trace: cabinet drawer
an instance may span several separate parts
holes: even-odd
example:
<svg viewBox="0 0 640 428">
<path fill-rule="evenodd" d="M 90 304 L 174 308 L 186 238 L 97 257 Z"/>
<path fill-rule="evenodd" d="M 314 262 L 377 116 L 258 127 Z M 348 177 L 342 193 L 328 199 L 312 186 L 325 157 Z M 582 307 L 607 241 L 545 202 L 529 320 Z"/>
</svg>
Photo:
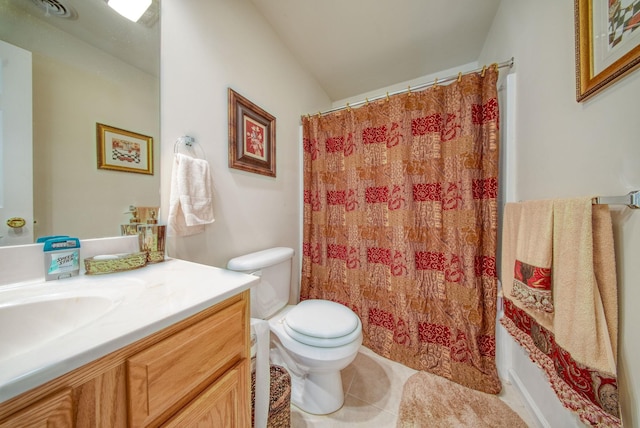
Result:
<svg viewBox="0 0 640 428">
<path fill-rule="evenodd" d="M 179 428 L 183 427 L 198 428 L 222 427 L 227 428 L 244 428 L 250 426 L 249 405 L 245 385 L 248 381 L 248 361 L 246 358 L 203 392 L 194 400 L 162 427 L 165 428 Z"/>
<path fill-rule="evenodd" d="M 32 428 L 36 427 L 51 428 L 69 428 L 73 427 L 73 416 L 72 393 L 71 389 L 66 389 L 58 393 L 43 399 L 31 405 L 0 423 L 0 428 Z"/>
<path fill-rule="evenodd" d="M 246 302 L 242 300 L 179 332 L 135 355 L 127 360 L 127 385 L 129 400 L 129 422 L 132 427 L 146 426 L 164 414 L 175 411 L 198 394 L 226 370 L 245 357 L 246 323 L 245 312 Z"/>
</svg>

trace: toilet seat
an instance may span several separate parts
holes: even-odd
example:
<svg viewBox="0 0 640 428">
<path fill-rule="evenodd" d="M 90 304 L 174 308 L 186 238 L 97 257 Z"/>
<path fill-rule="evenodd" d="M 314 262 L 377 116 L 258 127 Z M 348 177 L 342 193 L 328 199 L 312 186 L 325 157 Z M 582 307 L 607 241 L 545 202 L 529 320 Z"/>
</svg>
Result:
<svg viewBox="0 0 640 428">
<path fill-rule="evenodd" d="M 361 324 L 359 319 L 353 311 L 345 306 L 331 301 L 314 299 L 302 301 L 286 314 L 282 324 L 287 334 L 293 339 L 301 343 L 311 346 L 325 348 L 342 346 L 354 341 L 361 334 Z"/>
</svg>

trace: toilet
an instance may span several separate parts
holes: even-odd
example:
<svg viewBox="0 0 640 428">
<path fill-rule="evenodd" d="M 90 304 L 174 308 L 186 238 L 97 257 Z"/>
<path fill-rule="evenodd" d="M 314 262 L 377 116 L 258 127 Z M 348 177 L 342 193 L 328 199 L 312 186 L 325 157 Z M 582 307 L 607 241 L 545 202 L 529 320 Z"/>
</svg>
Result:
<svg viewBox="0 0 640 428">
<path fill-rule="evenodd" d="M 296 305 L 288 305 L 291 280 L 293 249 L 284 247 L 276 247 L 234 258 L 228 262 L 227 269 L 255 275 L 261 278 L 258 284 L 251 288 L 251 317 L 268 320 L 271 333 L 270 354 L 271 362 L 285 367 L 290 373 L 292 385 L 291 402 L 305 412 L 313 414 L 328 414 L 340 409 L 345 401 L 340 371 L 354 360 L 362 342 L 362 327 L 360 319 L 352 310 L 343 305 L 327 300 L 305 300 Z"/>
</svg>

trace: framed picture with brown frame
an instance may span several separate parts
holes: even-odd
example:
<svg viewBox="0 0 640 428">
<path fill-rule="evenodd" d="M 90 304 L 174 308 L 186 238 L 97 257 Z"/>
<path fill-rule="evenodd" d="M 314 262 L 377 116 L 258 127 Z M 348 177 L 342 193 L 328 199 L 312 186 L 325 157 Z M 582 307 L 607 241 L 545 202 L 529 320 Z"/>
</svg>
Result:
<svg viewBox="0 0 640 428">
<path fill-rule="evenodd" d="M 576 98 L 578 102 L 584 101 L 607 87 L 640 66 L 640 0 L 575 0 L 576 68 Z"/>
<path fill-rule="evenodd" d="M 230 88 L 228 92 L 229 138 L 229 167 L 272 177 L 276 177 L 276 118 L 264 110 Z"/>
<path fill-rule="evenodd" d="M 153 138 L 149 136 L 144 135 L 125 130 L 99 123 L 97 123 L 97 159 L 98 169 L 112 170 L 153 175 Z"/>
</svg>

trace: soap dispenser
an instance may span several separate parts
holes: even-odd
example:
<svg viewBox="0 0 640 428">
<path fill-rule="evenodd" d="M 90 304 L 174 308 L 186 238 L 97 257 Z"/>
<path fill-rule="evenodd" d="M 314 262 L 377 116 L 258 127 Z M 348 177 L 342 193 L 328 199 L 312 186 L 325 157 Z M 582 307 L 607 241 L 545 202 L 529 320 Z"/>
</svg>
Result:
<svg viewBox="0 0 640 428">
<path fill-rule="evenodd" d="M 131 217 L 128 224 L 121 224 L 121 236 L 132 235 L 136 235 L 138 232 L 137 228 L 140 223 L 140 220 L 138 216 L 138 208 L 132 205 L 129 207 L 129 211 L 125 212 L 125 214 L 130 213 Z"/>
</svg>

